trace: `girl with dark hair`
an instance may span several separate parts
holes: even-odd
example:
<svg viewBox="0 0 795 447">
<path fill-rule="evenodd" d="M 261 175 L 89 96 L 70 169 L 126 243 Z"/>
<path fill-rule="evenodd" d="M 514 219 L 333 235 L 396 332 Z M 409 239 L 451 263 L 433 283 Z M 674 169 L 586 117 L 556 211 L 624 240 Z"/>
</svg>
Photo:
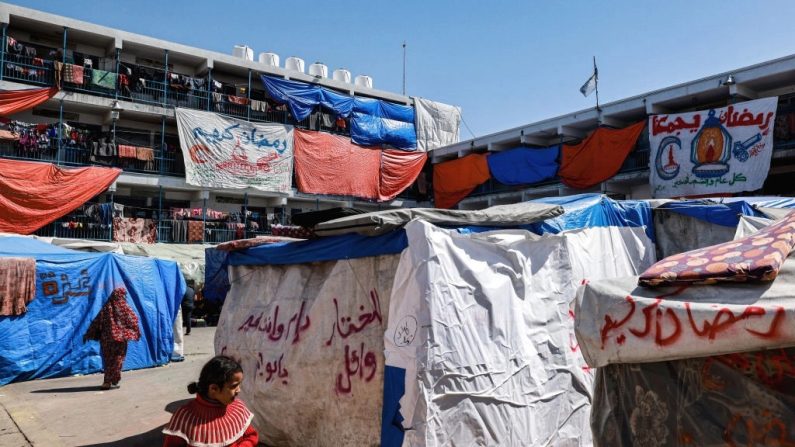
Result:
<svg viewBox="0 0 795 447">
<path fill-rule="evenodd" d="M 250 425 L 253 415 L 242 401 L 236 398 L 239 393 L 243 377 L 242 369 L 238 362 L 227 356 L 216 356 L 206 363 L 202 369 L 198 382 L 193 382 L 188 385 L 188 393 L 197 394 L 196 398 L 176 411 L 163 432 L 166 436 L 163 447 L 201 446 L 206 447 L 255 447 L 258 443 L 258 432 Z"/>
</svg>

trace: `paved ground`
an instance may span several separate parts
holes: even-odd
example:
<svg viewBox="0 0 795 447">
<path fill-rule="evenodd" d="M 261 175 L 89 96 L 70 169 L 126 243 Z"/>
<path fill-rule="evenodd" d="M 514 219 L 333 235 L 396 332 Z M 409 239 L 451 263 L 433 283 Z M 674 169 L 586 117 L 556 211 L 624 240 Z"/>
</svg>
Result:
<svg viewBox="0 0 795 447">
<path fill-rule="evenodd" d="M 14 383 L 0 388 L 0 447 L 114 446 L 162 446 L 161 430 L 174 411 L 193 397 L 186 390 L 186 384 L 197 379 L 200 369 L 213 354 L 213 340 L 215 328 L 193 328 L 191 335 L 185 337 L 185 361 L 156 368 L 122 372 L 121 388 L 101 392 L 102 374 Z"/>
</svg>

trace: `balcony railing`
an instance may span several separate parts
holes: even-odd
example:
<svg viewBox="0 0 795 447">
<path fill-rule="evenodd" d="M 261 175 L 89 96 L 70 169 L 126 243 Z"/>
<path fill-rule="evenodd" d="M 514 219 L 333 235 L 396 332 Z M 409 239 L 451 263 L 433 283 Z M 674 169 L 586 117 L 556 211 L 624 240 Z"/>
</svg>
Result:
<svg viewBox="0 0 795 447">
<path fill-rule="evenodd" d="M 20 82 L 37 85 L 54 85 L 54 70 L 53 61 L 40 58 L 24 56 L 6 53 L 3 63 L 3 76 L 7 79 Z"/>
</svg>

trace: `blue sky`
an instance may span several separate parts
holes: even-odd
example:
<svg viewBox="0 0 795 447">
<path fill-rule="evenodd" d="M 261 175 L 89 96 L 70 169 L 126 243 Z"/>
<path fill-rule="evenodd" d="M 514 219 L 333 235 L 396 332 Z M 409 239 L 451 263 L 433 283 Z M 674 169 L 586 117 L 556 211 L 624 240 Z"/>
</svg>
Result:
<svg viewBox="0 0 795 447">
<path fill-rule="evenodd" d="M 338 1 L 170 1 L 11 0 L 15 4 L 214 51 L 230 53 L 235 44 L 248 44 L 256 52 L 273 51 L 285 57 L 298 56 L 310 63 L 322 60 L 331 70 L 341 67 L 373 77 L 376 88 L 400 93 L 402 86 L 402 41 L 407 41 L 407 93 L 461 106 L 466 125 L 479 136 L 594 106 L 594 96 L 584 98 L 578 90 L 592 72 L 592 55 L 598 59 L 600 101 L 604 103 L 795 53 L 795 3 L 790 0 L 749 1 L 566 1 L 476 1 L 470 0 Z M 462 128 L 461 139 L 472 137 L 467 128 Z"/>
</svg>

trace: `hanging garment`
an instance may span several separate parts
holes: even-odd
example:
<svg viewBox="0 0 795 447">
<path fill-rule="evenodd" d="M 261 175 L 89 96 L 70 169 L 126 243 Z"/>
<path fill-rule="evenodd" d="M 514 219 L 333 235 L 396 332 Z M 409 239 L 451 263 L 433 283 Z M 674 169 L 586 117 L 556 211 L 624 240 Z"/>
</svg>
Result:
<svg viewBox="0 0 795 447">
<path fill-rule="evenodd" d="M 237 96 L 229 95 L 228 94 L 227 98 L 230 103 L 241 105 L 248 105 L 249 101 L 247 98 Z"/>
<path fill-rule="evenodd" d="M 58 91 L 58 87 L 52 87 L 48 88 L 42 88 L 22 90 L 14 90 L 0 91 L 0 116 L 7 116 L 25 110 L 31 109 L 36 106 L 45 102 L 54 96 Z"/>
<path fill-rule="evenodd" d="M 614 176 L 620 169 L 626 158 L 632 150 L 647 122 L 643 121 L 622 129 L 599 128 L 578 145 L 563 145 L 561 165 L 558 174 L 564 184 L 573 188 L 586 189 L 598 184 Z"/>
<path fill-rule="evenodd" d="M 63 78 L 65 82 L 71 83 L 77 85 L 83 85 L 84 81 L 84 69 L 82 66 L 71 64 L 66 64 L 64 67 Z"/>
<path fill-rule="evenodd" d="M 202 242 L 204 239 L 204 223 L 201 221 L 187 221 L 188 225 L 188 229 L 187 240 L 188 243 L 197 242 Z"/>
<path fill-rule="evenodd" d="M 123 145 L 119 144 L 118 147 L 118 154 L 119 158 L 130 158 L 134 159 L 137 158 L 137 149 L 135 146 L 127 145 Z"/>
<path fill-rule="evenodd" d="M 188 225 L 187 221 L 181 220 L 172 220 L 172 242 L 177 243 L 183 243 L 187 242 Z"/>
<path fill-rule="evenodd" d="M 34 258 L 26 258 L 0 257 L 0 316 L 9 316 L 25 314 L 27 305 L 35 298 L 36 292 L 36 262 Z"/>
<path fill-rule="evenodd" d="M 437 164 L 433 168 L 433 184 L 436 207 L 446 209 L 451 208 L 468 195 L 479 185 L 489 180 L 490 174 L 486 154 L 471 154 L 462 158 Z"/>
<path fill-rule="evenodd" d="M 252 100 L 251 101 L 251 109 L 254 111 L 267 112 L 268 110 L 268 106 L 266 101 Z"/>
<path fill-rule="evenodd" d="M 133 217 L 131 218 L 117 217 L 113 219 L 113 241 L 118 242 L 147 243 L 153 243 L 157 242 L 157 225 L 153 220 Z"/>
<path fill-rule="evenodd" d="M 94 69 L 92 72 L 92 77 L 91 81 L 93 85 L 104 88 L 109 89 L 115 89 L 116 87 L 117 77 L 116 73 L 114 73 L 102 70 Z"/>
</svg>

